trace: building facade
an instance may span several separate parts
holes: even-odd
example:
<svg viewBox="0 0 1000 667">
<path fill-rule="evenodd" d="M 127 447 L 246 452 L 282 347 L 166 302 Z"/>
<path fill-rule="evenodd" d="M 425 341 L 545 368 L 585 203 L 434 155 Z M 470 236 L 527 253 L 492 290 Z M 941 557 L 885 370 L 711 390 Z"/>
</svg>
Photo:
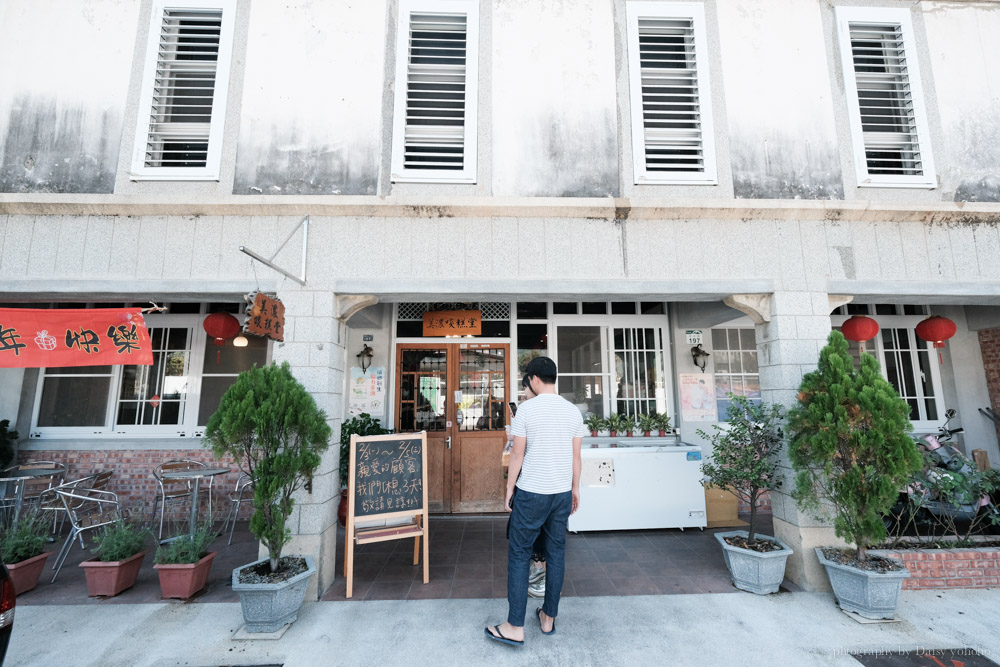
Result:
<svg viewBox="0 0 1000 667">
<path fill-rule="evenodd" d="M 0 298 L 6 306 L 42 308 L 167 303 L 168 313 L 149 316 L 158 363 L 145 377 L 126 367 L 0 370 L 0 418 L 9 417 L 22 435 L 19 455 L 118 468 L 122 493 L 138 503 L 151 498 L 150 468 L 167 457 L 205 458 L 199 436 L 234 374 L 256 362 L 287 361 L 336 426 L 352 413 L 352 391 L 368 380 L 357 353 L 367 345 L 385 391 L 368 396 L 365 408 L 395 428 L 431 432 L 431 509 L 455 513 L 500 510 L 504 402 L 517 399 L 519 370 L 533 354 L 550 354 L 561 367 L 560 392 L 592 414 L 667 412 L 686 443 L 725 414 L 727 391 L 790 405 L 831 330 L 851 315 L 866 313 L 883 329 L 869 346 L 912 409 L 915 431 L 933 431 L 955 407 L 965 449 L 984 449 L 995 467 L 1000 461 L 996 430 L 977 410 L 1000 403 L 997 380 L 1000 315 L 1000 54 L 1000 1 L 649 0 L 383 0 L 375 1 L 169 0 L 9 1 L 0 5 L 0 63 L 0 119 Z M 332 447 L 312 485 L 297 501 L 290 549 L 317 554 L 320 593 L 334 577 L 338 452 Z M 207 313 L 241 311 L 244 294 L 275 293 L 286 305 L 285 342 L 216 349 L 200 325 Z M 831 543 L 833 529 L 799 512 L 785 492 L 772 493 L 775 531 L 796 550 L 788 575 L 807 588 L 824 586 L 811 546 Z M 479 310 L 483 332 L 473 339 L 423 335 L 424 312 Z M 927 315 L 946 315 L 958 327 L 939 357 L 913 330 Z M 270 259 L 282 272 L 248 257 L 242 247 Z M 709 355 L 701 369 L 691 352 L 699 343 Z"/>
</svg>

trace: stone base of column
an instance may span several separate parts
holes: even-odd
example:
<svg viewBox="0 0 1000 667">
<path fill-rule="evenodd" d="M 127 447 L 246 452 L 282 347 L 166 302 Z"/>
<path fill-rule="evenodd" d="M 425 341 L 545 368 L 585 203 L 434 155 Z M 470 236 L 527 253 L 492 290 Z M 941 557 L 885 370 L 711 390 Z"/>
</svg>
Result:
<svg viewBox="0 0 1000 667">
<path fill-rule="evenodd" d="M 334 518 L 333 525 L 329 526 L 322 534 L 300 535 L 292 535 L 291 541 L 283 548 L 283 555 L 294 555 L 309 554 L 313 556 L 317 567 L 317 574 L 310 580 L 305 599 L 311 601 L 319 600 L 322 595 L 333 583 L 336 574 L 337 558 L 337 523 Z M 262 544 L 259 549 L 259 558 L 268 557 L 268 551 Z"/>
<path fill-rule="evenodd" d="M 799 526 L 774 517 L 773 522 L 775 536 L 785 542 L 794 552 L 786 561 L 786 577 L 806 591 L 832 591 L 825 569 L 816 558 L 814 547 L 821 546 L 848 546 L 841 538 L 836 537 L 832 526 Z"/>
</svg>

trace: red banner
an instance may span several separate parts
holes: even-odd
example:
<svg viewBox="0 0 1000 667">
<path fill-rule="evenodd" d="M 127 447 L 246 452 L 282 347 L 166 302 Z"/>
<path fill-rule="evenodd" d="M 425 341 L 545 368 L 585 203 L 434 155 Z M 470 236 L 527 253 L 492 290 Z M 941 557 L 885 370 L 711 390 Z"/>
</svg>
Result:
<svg viewBox="0 0 1000 667">
<path fill-rule="evenodd" d="M 151 365 L 153 361 L 151 342 L 140 308 L 120 309 L 0 309 L 0 367 L 60 367 L 114 365 Z"/>
</svg>

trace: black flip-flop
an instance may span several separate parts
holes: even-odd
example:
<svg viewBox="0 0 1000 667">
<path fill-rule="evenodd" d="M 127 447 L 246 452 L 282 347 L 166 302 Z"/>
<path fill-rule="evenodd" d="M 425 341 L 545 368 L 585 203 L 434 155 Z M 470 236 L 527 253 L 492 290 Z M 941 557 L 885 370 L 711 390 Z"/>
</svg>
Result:
<svg viewBox="0 0 1000 667">
<path fill-rule="evenodd" d="M 500 631 L 498 624 L 497 626 L 488 626 L 484 628 L 486 636 L 495 641 L 515 646 L 523 646 L 524 644 L 523 640 L 519 641 L 504 637 Z M 490 633 L 490 627 L 491 627 L 495 630 L 497 634 Z"/>
<path fill-rule="evenodd" d="M 553 623 L 551 631 L 546 631 L 543 629 L 541 630 L 543 634 L 548 635 L 555 634 L 556 630 L 555 624 L 555 620 L 553 617 Z M 539 621 L 540 627 L 541 629 L 542 622 L 541 615 L 542 611 L 542 607 L 536 608 L 536 615 Z"/>
</svg>

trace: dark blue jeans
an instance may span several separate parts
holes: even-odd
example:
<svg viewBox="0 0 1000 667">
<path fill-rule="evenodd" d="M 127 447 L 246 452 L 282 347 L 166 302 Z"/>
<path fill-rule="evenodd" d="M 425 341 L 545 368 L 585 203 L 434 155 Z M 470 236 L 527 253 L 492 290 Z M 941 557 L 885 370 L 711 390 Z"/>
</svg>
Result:
<svg viewBox="0 0 1000 667">
<path fill-rule="evenodd" d="M 542 608 L 546 615 L 555 618 L 558 614 L 558 606 L 565 572 L 565 550 L 567 525 L 572 503 L 571 491 L 557 494 L 535 494 L 518 488 L 513 499 L 509 531 L 508 570 L 508 622 L 515 626 L 523 626 L 527 601 L 529 563 L 533 545 L 540 534 L 544 538 L 546 561 L 546 581 L 544 602 Z"/>
</svg>

